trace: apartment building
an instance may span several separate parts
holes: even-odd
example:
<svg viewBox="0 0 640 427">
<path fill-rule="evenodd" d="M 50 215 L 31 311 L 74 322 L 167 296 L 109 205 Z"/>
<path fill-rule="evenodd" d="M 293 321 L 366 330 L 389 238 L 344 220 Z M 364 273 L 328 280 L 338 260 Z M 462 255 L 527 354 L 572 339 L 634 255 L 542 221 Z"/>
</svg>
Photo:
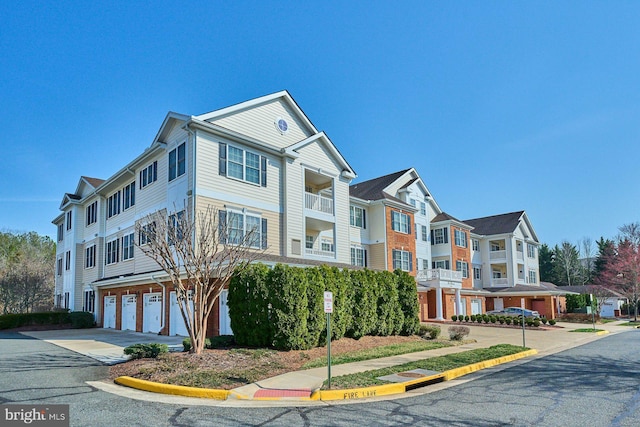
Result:
<svg viewBox="0 0 640 427">
<path fill-rule="evenodd" d="M 145 226 L 150 214 L 161 211 L 178 216 L 197 213 L 211 207 L 221 212 L 220 219 L 229 222 L 237 233 L 257 232 L 258 237 L 251 240 L 257 249 L 264 250 L 262 262 L 271 264 L 282 262 L 294 265 L 310 265 L 325 263 L 346 267 L 351 264 L 351 246 L 349 238 L 349 184 L 357 175 L 325 133 L 317 130 L 288 92 L 283 91 L 197 116 L 168 113 L 151 145 L 107 180 L 81 176 L 75 191 L 64 195 L 59 214 L 53 221 L 58 231 L 55 296 L 58 307 L 93 312 L 101 327 L 180 335 L 186 334 L 175 295 L 166 276 L 153 260 L 143 254 L 137 245 L 146 244 L 135 232 L 136 224 Z M 225 291 L 216 305 L 210 330 L 215 334 L 231 334 Z"/>
</svg>

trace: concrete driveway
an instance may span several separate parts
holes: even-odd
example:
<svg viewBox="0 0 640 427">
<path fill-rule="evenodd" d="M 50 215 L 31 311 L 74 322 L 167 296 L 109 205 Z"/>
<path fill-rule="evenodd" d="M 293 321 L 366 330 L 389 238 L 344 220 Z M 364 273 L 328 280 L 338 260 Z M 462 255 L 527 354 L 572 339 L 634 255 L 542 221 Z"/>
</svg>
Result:
<svg viewBox="0 0 640 427">
<path fill-rule="evenodd" d="M 108 365 L 120 363 L 130 359 L 123 352 L 124 348 L 131 345 L 141 343 L 155 343 L 168 344 L 170 351 L 183 351 L 182 341 L 186 337 L 178 336 L 166 336 L 149 333 L 143 333 L 131 331 L 123 331 L 111 329 L 94 328 L 90 329 L 76 329 L 20 332 L 21 334 L 38 339 L 92 358 Z"/>
</svg>

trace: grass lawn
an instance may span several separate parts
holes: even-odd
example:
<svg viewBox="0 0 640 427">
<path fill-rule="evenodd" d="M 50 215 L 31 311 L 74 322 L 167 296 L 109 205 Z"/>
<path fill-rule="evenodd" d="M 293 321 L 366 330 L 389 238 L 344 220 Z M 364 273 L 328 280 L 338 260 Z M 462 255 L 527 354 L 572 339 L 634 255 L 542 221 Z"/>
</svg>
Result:
<svg viewBox="0 0 640 427">
<path fill-rule="evenodd" d="M 637 322 L 631 321 L 623 323 L 622 323 L 617 326 L 629 326 L 631 327 L 640 326 L 640 321 Z"/>
<path fill-rule="evenodd" d="M 409 342 L 390 345 L 369 349 L 357 351 L 350 353 L 334 356 L 331 359 L 332 365 L 337 365 L 341 364 L 374 359 L 434 349 L 451 346 L 451 343 L 438 341 L 426 341 L 422 342 Z M 322 357 L 310 361 L 304 364 L 301 368 L 306 369 L 327 366 L 327 357 Z"/>
<path fill-rule="evenodd" d="M 332 388 L 353 388 L 387 384 L 388 382 L 378 379 L 378 377 L 407 371 L 417 369 L 426 369 L 440 372 L 479 362 L 513 354 L 527 350 L 528 348 L 506 344 L 501 344 L 487 348 L 471 350 L 459 353 L 429 358 L 401 365 L 332 378 Z"/>
<path fill-rule="evenodd" d="M 595 333 L 601 331 L 605 331 L 602 329 L 584 328 L 578 328 L 580 329 L 575 329 L 568 332 L 578 332 Z"/>
</svg>

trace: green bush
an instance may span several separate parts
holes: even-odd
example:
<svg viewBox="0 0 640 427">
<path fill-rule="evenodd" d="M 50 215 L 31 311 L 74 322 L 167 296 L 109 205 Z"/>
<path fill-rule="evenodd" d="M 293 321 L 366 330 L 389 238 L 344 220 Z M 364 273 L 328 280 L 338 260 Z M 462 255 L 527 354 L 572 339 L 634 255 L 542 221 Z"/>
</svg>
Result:
<svg viewBox="0 0 640 427">
<path fill-rule="evenodd" d="M 541 322 L 539 321 L 541 320 L 534 319 L 533 322 L 533 326 L 535 327 L 539 327 Z"/>
<path fill-rule="evenodd" d="M 89 328 L 95 325 L 93 314 L 88 312 L 68 312 L 68 310 L 60 310 L 62 311 L 10 314 L 0 315 L 0 330 L 5 329 L 11 329 L 24 326 L 47 325 L 71 325 L 72 328 Z"/>
<path fill-rule="evenodd" d="M 549 321 L 549 325 L 553 325 L 552 326 L 556 324 L 556 323 L 555 319 L 550 319 Z"/>
<path fill-rule="evenodd" d="M 470 321 L 473 322 L 477 321 L 476 320 L 476 315 L 471 315 L 470 317 Z"/>
<path fill-rule="evenodd" d="M 398 269 L 394 271 L 398 292 L 398 300 L 403 316 L 403 322 L 400 334 L 408 336 L 415 334 L 420 326 L 419 313 L 419 304 L 416 289 L 415 279 L 407 273 Z"/>
<path fill-rule="evenodd" d="M 457 315 L 453 315 L 452 314 L 451 319 L 453 322 L 457 321 L 458 317 Z"/>
<path fill-rule="evenodd" d="M 372 280 L 372 275 L 370 271 L 366 270 L 355 270 L 350 272 L 351 286 L 353 290 L 352 323 L 350 328 L 346 335 L 351 338 L 358 339 L 372 332 L 377 322 L 377 299 Z"/>
<path fill-rule="evenodd" d="M 464 319 L 466 323 L 467 322 L 470 320 L 470 316 L 466 315 L 465 315 Z"/>
<path fill-rule="evenodd" d="M 273 327 L 271 319 L 269 304 L 271 297 L 267 283 L 270 270 L 265 264 L 252 264 L 234 274 L 229 282 L 228 301 L 230 324 L 239 345 L 262 347 L 271 345 L 273 338 Z"/>
<path fill-rule="evenodd" d="M 273 293 L 272 305 L 273 339 L 271 344 L 277 349 L 288 350 L 294 350 L 309 349 L 318 343 L 311 343 L 308 332 L 308 298 L 307 294 L 308 286 L 307 277 L 303 269 L 277 264 L 268 275 L 269 291 Z"/>
<path fill-rule="evenodd" d="M 455 340 L 458 341 L 462 340 L 467 336 L 469 335 L 470 331 L 469 327 L 463 326 L 451 326 L 448 328 L 449 332 L 449 336 L 451 340 Z"/>
<path fill-rule="evenodd" d="M 464 320 L 464 316 L 462 315 L 458 315 L 458 321 L 461 322 Z"/>
<path fill-rule="evenodd" d="M 95 322 L 93 313 L 88 312 L 70 312 L 69 315 L 70 321 L 72 328 L 76 329 L 87 328 L 91 328 L 95 326 Z"/>
<path fill-rule="evenodd" d="M 440 336 L 441 330 L 440 326 L 434 325 L 420 325 L 418 335 L 424 338 L 432 339 L 436 339 Z"/>
<path fill-rule="evenodd" d="M 349 273 L 349 269 L 341 270 L 336 267 L 331 267 L 325 265 L 318 267 L 324 279 L 326 290 L 333 292 L 333 312 L 331 315 L 331 332 L 333 340 L 337 340 L 345 336 L 346 332 L 351 328 L 352 322 L 353 294 L 353 290 Z M 326 343 L 326 330 L 323 330 L 321 341 Z"/>
<path fill-rule="evenodd" d="M 221 335 L 205 339 L 205 347 L 209 349 L 215 349 L 228 348 L 234 346 L 236 343 L 234 335 Z M 183 345 L 184 347 L 184 342 Z"/>
<path fill-rule="evenodd" d="M 129 346 L 124 349 L 124 354 L 130 355 L 132 359 L 153 358 L 157 358 L 159 354 L 168 353 L 168 347 L 166 344 L 152 343 L 147 344 L 136 344 Z"/>
<path fill-rule="evenodd" d="M 546 325 L 548 321 L 544 316 L 542 319 L 541 317 L 541 322 L 545 325 Z"/>
<path fill-rule="evenodd" d="M 182 343 L 183 347 L 183 351 L 186 352 L 190 351 L 191 347 L 191 343 L 190 338 L 186 337 L 188 338 L 183 339 Z M 212 348 L 212 343 L 210 338 L 205 338 L 205 348 L 209 349 Z"/>
<path fill-rule="evenodd" d="M 502 316 L 501 315 L 498 319 L 498 320 L 500 324 L 504 324 L 505 322 L 505 318 Z"/>
<path fill-rule="evenodd" d="M 326 342 L 326 313 L 324 313 L 324 293 L 326 288 L 324 278 L 321 272 L 318 268 L 307 268 L 303 270 L 306 273 L 308 286 L 307 291 L 307 299 L 308 303 L 307 316 L 307 331 L 309 344 L 313 347 L 319 346 L 322 337 L 324 337 L 324 342 Z"/>
<path fill-rule="evenodd" d="M 496 316 L 492 315 L 489 318 L 490 323 L 495 324 L 497 320 Z"/>
<path fill-rule="evenodd" d="M 507 325 L 511 325 L 512 321 L 511 317 L 505 317 L 505 319 L 504 320 Z"/>
<path fill-rule="evenodd" d="M 489 315 L 487 314 L 483 314 L 482 317 L 484 323 L 489 323 L 490 319 Z"/>
<path fill-rule="evenodd" d="M 373 275 L 374 283 L 378 286 L 374 286 L 377 298 L 377 319 L 376 326 L 373 332 L 376 335 L 383 336 L 396 335 L 400 333 L 404 321 L 403 316 L 398 299 L 398 290 L 394 274 L 387 271 L 376 272 L 378 273 L 369 272 Z"/>
</svg>

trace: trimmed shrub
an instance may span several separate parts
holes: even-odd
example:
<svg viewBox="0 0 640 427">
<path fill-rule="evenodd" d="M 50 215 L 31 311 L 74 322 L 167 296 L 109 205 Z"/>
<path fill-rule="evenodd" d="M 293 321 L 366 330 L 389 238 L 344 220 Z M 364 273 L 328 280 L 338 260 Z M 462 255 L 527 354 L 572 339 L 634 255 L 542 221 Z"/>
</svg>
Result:
<svg viewBox="0 0 640 427">
<path fill-rule="evenodd" d="M 467 322 L 470 320 L 470 316 L 466 315 L 465 315 L 464 319 L 466 323 Z"/>
<path fill-rule="evenodd" d="M 353 290 L 352 323 L 350 328 L 346 336 L 356 339 L 360 338 L 371 333 L 377 323 L 377 298 L 373 287 L 372 276 L 368 270 L 358 270 L 350 271 L 351 286 Z"/>
<path fill-rule="evenodd" d="M 93 313 L 87 312 L 70 312 L 69 316 L 71 327 L 75 329 L 87 328 L 91 328 L 95 326 L 95 322 Z"/>
<path fill-rule="evenodd" d="M 464 320 L 464 316 L 462 315 L 458 315 L 458 321 L 461 322 Z"/>
<path fill-rule="evenodd" d="M 505 319 L 504 320 L 507 325 L 511 325 L 512 321 L 511 317 L 505 317 Z"/>
<path fill-rule="evenodd" d="M 368 274 L 373 275 L 373 281 L 378 285 L 374 287 L 377 298 L 377 319 L 376 326 L 373 332 L 376 335 L 383 336 L 396 335 L 400 333 L 404 321 L 398 299 L 398 290 L 393 273 L 385 271 L 375 273 L 371 272 Z"/>
<path fill-rule="evenodd" d="M 556 320 L 554 319 L 550 319 L 549 321 L 549 325 L 553 325 L 552 326 L 556 324 Z"/>
<path fill-rule="evenodd" d="M 441 330 L 440 326 L 434 325 L 420 325 L 419 327 L 419 331 L 418 333 L 420 337 L 431 339 L 436 339 L 440 336 Z"/>
<path fill-rule="evenodd" d="M 542 319 L 541 317 L 541 322 L 545 325 L 546 325 L 548 321 L 547 319 L 543 317 Z"/>
<path fill-rule="evenodd" d="M 233 335 L 221 335 L 205 339 L 205 347 L 209 349 L 219 349 L 228 348 L 234 346 L 236 343 L 235 339 Z M 183 345 L 184 347 L 184 342 Z"/>
<path fill-rule="evenodd" d="M 470 317 L 470 321 L 473 322 L 477 321 L 476 320 L 476 315 L 471 315 Z"/>
<path fill-rule="evenodd" d="M 270 291 L 273 295 L 271 317 L 274 332 L 271 344 L 277 349 L 288 350 L 295 350 L 308 349 L 318 344 L 310 342 L 307 325 L 308 313 L 308 304 L 307 293 L 308 287 L 307 276 L 303 269 L 277 264 L 270 272 L 267 283 Z"/>
<path fill-rule="evenodd" d="M 497 320 L 496 317 L 496 316 L 491 315 L 489 318 L 490 323 L 495 324 Z"/>
<path fill-rule="evenodd" d="M 541 320 L 534 319 L 533 322 L 533 326 L 535 327 L 539 327 L 541 322 L 539 321 Z"/>
<path fill-rule="evenodd" d="M 136 344 L 129 346 L 124 349 L 124 354 L 130 355 L 132 359 L 153 358 L 157 358 L 159 354 L 168 353 L 168 347 L 166 344 L 152 343 L 146 344 Z"/>
<path fill-rule="evenodd" d="M 505 318 L 502 316 L 501 315 L 498 319 L 498 320 L 500 324 L 504 324 L 505 322 Z"/>
<path fill-rule="evenodd" d="M 453 315 L 452 314 L 451 319 L 453 322 L 457 321 L 458 317 L 457 315 Z"/>
<path fill-rule="evenodd" d="M 182 343 L 184 352 L 188 352 L 191 348 L 191 342 L 189 337 L 183 339 Z M 211 338 L 205 338 L 205 348 L 207 349 L 211 349 L 212 347 Z"/>
<path fill-rule="evenodd" d="M 324 336 L 326 342 L 326 315 L 324 312 L 324 292 L 326 288 L 323 276 L 318 268 L 307 268 L 303 271 L 306 273 L 308 285 L 307 292 L 308 305 L 307 328 L 309 342 L 314 348 L 320 344 L 321 336 Z"/>
<path fill-rule="evenodd" d="M 332 339 L 336 340 L 344 337 L 347 331 L 351 327 L 352 321 L 353 297 L 353 290 L 349 273 L 349 270 L 340 270 L 336 267 L 329 267 L 325 265 L 318 268 L 324 279 L 326 290 L 333 292 L 333 298 L 334 302 L 333 311 L 331 315 L 331 327 Z M 326 329 L 324 327 L 321 338 L 321 343 L 326 341 Z"/>
<path fill-rule="evenodd" d="M 469 335 L 470 331 L 469 327 L 463 326 L 451 326 L 448 328 L 449 332 L 449 336 L 451 340 L 455 340 L 458 341 L 462 340 L 467 336 Z"/>
<path fill-rule="evenodd" d="M 271 297 L 267 283 L 270 271 L 268 267 L 263 264 L 252 264 L 234 274 L 229 282 L 228 301 L 230 324 L 235 336 L 236 342 L 241 345 L 257 347 L 271 346 L 274 334 L 269 305 Z"/>
<path fill-rule="evenodd" d="M 477 323 L 482 323 L 483 319 L 483 316 L 481 315 L 477 315 L 476 320 Z"/>
<path fill-rule="evenodd" d="M 394 272 L 398 294 L 398 300 L 403 317 L 402 327 L 399 334 L 407 336 L 415 334 L 418 330 L 420 326 L 419 313 L 419 307 L 418 296 L 416 289 L 415 279 L 406 272 L 398 269 Z"/>
</svg>

